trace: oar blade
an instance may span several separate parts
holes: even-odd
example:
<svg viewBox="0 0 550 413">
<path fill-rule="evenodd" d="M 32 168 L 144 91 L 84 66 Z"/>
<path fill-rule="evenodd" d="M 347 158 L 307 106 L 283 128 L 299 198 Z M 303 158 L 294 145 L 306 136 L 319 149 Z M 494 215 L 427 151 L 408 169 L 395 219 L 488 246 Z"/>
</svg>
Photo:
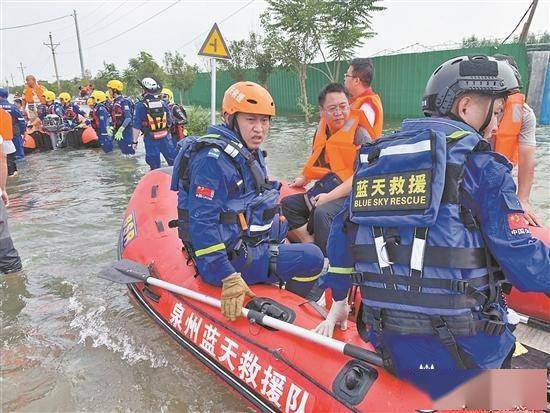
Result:
<svg viewBox="0 0 550 413">
<path fill-rule="evenodd" d="M 126 259 L 122 259 L 107 267 L 100 271 L 99 277 L 116 283 L 127 284 L 141 282 L 145 282 L 150 275 L 148 267 L 139 263 Z"/>
</svg>

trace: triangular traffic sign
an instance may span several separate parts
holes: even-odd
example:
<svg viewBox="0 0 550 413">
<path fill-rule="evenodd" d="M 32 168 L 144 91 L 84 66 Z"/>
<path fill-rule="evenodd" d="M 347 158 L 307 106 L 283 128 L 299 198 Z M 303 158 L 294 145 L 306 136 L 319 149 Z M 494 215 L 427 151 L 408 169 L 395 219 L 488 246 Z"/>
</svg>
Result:
<svg viewBox="0 0 550 413">
<path fill-rule="evenodd" d="M 200 49 L 198 55 L 206 56 L 221 59 L 230 59 L 229 49 L 226 44 L 216 23 L 215 22 L 207 37 Z"/>
</svg>

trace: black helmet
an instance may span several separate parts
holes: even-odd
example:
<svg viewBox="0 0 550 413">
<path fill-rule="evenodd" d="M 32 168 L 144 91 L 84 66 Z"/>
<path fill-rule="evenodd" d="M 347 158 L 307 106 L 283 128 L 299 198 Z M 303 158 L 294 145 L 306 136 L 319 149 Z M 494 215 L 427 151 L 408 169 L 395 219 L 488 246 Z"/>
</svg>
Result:
<svg viewBox="0 0 550 413">
<path fill-rule="evenodd" d="M 472 92 L 496 96 L 510 95 L 519 91 L 519 83 L 514 70 L 507 62 L 483 55 L 456 57 L 445 62 L 434 71 L 427 83 L 422 102 L 422 110 L 426 116 L 446 116 L 450 113 L 454 103 L 458 97 L 467 92 Z"/>
</svg>

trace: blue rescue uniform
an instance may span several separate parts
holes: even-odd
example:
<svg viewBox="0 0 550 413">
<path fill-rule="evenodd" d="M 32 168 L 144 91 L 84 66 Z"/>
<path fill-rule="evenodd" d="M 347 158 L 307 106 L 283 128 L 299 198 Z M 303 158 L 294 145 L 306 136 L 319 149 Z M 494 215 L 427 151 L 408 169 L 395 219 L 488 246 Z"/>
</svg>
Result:
<svg viewBox="0 0 550 413">
<path fill-rule="evenodd" d="M 100 144 L 105 153 L 110 153 L 113 149 L 112 137 L 110 136 L 108 131 L 111 124 L 110 116 L 108 111 L 104 104 L 99 103 L 95 105 L 92 110 L 92 125 L 96 131 L 98 138 Z"/>
<path fill-rule="evenodd" d="M 550 292 L 550 250 L 540 241 L 532 238 L 518 200 L 509 162 L 501 155 L 491 152 L 486 141 L 468 125 L 445 118 L 405 120 L 400 131 L 361 148 L 359 166 L 355 173 L 352 194 L 334 220 L 328 242 L 329 272 L 322 278 L 323 286 L 331 288 L 335 301 L 343 300 L 353 284 L 361 286 L 362 305 L 358 325 L 361 334 L 375 345 L 390 370 L 427 391 L 434 398 L 440 397 L 474 375 L 481 369 L 500 368 L 513 349 L 515 338 L 507 321 L 506 305 L 502 297 L 501 285 L 505 280 L 523 291 Z M 361 326 L 369 325 L 368 334 Z"/>
<path fill-rule="evenodd" d="M 10 115 L 12 119 L 13 133 L 13 142 L 15 146 L 16 150 L 16 155 L 17 159 L 22 159 L 25 157 L 23 145 L 23 139 L 22 137 L 25 132 L 26 128 L 26 122 L 22 114 L 16 106 L 12 104 L 5 98 L 0 98 L 0 107 L 7 111 Z"/>
<path fill-rule="evenodd" d="M 172 166 L 176 155 L 176 151 L 170 135 L 169 130 L 171 116 L 164 102 L 154 95 L 150 94 L 145 94 L 142 100 L 138 101 L 135 105 L 132 126 L 136 129 L 140 129 L 144 137 L 145 153 L 146 151 L 145 159 L 151 170 L 160 168 L 161 164 L 160 154 L 162 154 L 168 164 Z"/>
<path fill-rule="evenodd" d="M 132 122 L 133 110 L 133 104 L 128 98 L 119 95 L 113 100 L 111 107 L 111 116 L 113 123 L 114 133 L 116 133 L 119 128 L 123 128 L 123 138 L 117 142 L 122 153 L 128 155 L 135 154 L 135 151 L 133 147 Z"/>
<path fill-rule="evenodd" d="M 279 183 L 268 180 L 264 157 L 260 151 L 251 152 L 244 146 L 233 132 L 224 125 L 208 127 L 208 135 L 201 138 L 189 137 L 180 142 L 180 150 L 175 163 L 171 189 L 178 192 L 178 211 L 180 235 L 186 246 L 194 255 L 198 271 L 206 283 L 220 286 L 223 278 L 239 271 L 247 284 L 280 282 L 294 279 L 295 283 L 314 283 L 323 266 L 323 256 L 319 248 L 313 244 L 283 244 L 287 229 L 286 222 L 279 216 Z"/>
</svg>

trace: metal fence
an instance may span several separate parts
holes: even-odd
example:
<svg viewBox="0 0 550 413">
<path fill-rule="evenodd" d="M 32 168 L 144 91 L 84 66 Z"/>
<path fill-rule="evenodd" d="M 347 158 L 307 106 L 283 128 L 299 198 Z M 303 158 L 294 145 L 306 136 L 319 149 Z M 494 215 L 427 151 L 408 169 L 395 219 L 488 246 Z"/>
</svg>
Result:
<svg viewBox="0 0 550 413">
<path fill-rule="evenodd" d="M 372 87 L 382 98 L 386 118 L 401 118 L 421 115 L 420 103 L 426 82 L 435 68 L 444 61 L 457 56 L 477 54 L 483 54 L 492 55 L 498 53 L 511 55 L 516 59 L 524 82 L 524 92 L 528 88 L 528 66 L 526 48 L 521 44 L 507 44 L 497 47 L 484 47 L 435 51 L 420 53 L 411 53 L 374 57 L 375 77 Z M 275 101 L 279 114 L 300 114 L 298 103 L 300 91 L 297 75 L 289 70 L 278 68 L 268 78 L 267 85 Z M 210 107 L 210 73 L 200 73 L 196 82 L 183 99 L 185 103 Z M 308 72 L 307 87 L 309 101 L 312 105 L 316 105 L 317 94 L 323 86 L 329 82 L 326 76 L 311 67 Z M 227 72 L 217 72 L 217 100 L 219 108 L 224 92 L 234 81 Z M 255 81 L 256 77 L 254 70 L 249 70 L 245 79 Z M 347 64 L 343 64 L 341 68 L 342 83 L 343 75 L 347 69 Z M 325 63 L 312 65 L 322 69 Z"/>
</svg>

